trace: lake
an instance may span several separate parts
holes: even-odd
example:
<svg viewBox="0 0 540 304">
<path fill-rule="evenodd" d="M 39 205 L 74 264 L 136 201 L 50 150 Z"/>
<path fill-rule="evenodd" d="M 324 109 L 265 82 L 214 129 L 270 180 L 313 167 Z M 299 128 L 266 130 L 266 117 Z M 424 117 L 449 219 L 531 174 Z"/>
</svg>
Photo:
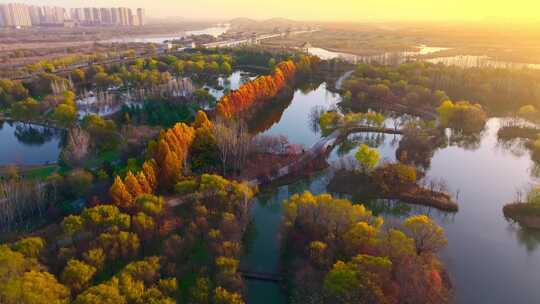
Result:
<svg viewBox="0 0 540 304">
<path fill-rule="evenodd" d="M 16 122 L 4 122 L 0 121 L 0 165 L 16 164 L 19 165 L 38 165 L 52 163 L 56 163 L 61 151 L 62 131 L 41 126 Z"/>
<path fill-rule="evenodd" d="M 256 74 L 248 72 L 241 70 L 236 70 L 230 75 L 226 77 L 219 77 L 215 84 L 206 84 L 202 87 L 208 89 L 209 93 L 213 96 L 218 100 L 225 95 L 226 91 L 236 90 L 243 84 L 255 78 Z"/>
<path fill-rule="evenodd" d="M 514 68 L 519 69 L 523 68 L 540 69 L 540 64 L 519 63 L 497 60 L 491 58 L 487 56 L 469 55 L 460 55 L 444 57 L 438 57 L 427 59 L 419 59 L 419 56 L 450 49 L 441 47 L 432 47 L 424 45 L 419 45 L 417 51 L 387 52 L 375 55 L 367 55 L 363 56 L 327 50 L 322 48 L 313 47 L 308 49 L 308 52 L 323 59 L 329 59 L 340 58 L 353 63 L 378 63 L 386 65 L 394 65 L 401 64 L 408 61 L 421 60 L 433 63 L 441 63 L 447 65 L 454 65 L 467 68 L 472 67 Z"/>
<path fill-rule="evenodd" d="M 154 35 L 134 36 L 129 36 L 119 37 L 103 41 L 103 43 L 151 43 L 160 44 L 165 42 L 186 37 L 200 35 L 208 35 L 212 36 L 216 38 L 225 33 L 230 29 L 230 24 L 218 24 L 218 25 L 211 27 L 199 30 L 186 31 L 180 32 L 176 34 Z"/>
<path fill-rule="evenodd" d="M 432 217 L 445 229 L 449 242 L 448 248 L 442 252 L 441 257 L 449 272 L 453 282 L 458 303 L 540 303 L 540 232 L 523 229 L 506 221 L 501 208 L 513 199 L 516 190 L 538 181 L 538 168 L 530 159 L 530 155 L 519 146 L 508 147 L 498 142 L 496 135 L 503 118 L 490 118 L 482 135 L 475 140 L 466 139 L 454 140 L 449 146 L 436 150 L 426 171 L 429 179 L 443 179 L 455 197 L 459 191 L 460 212 L 450 215 L 428 207 L 414 206 L 394 201 L 379 200 L 364 202 L 369 207 L 380 213 L 388 224 L 399 222 L 411 214 L 427 214 Z M 278 271 L 281 240 L 279 234 L 282 212 L 282 201 L 293 194 L 309 190 L 315 193 L 325 193 L 333 171 L 330 167 L 316 176 L 270 190 L 264 190 L 255 198 L 252 210 L 254 237 L 247 245 L 248 250 L 241 262 L 242 269 L 267 272 Z M 260 129 L 266 134 L 282 134 L 287 136 L 292 143 L 300 143 L 308 147 L 321 138 L 320 133 L 313 125 L 310 113 L 314 107 L 333 107 L 339 100 L 339 96 L 328 91 L 323 83 L 312 91 L 296 91 L 289 103 L 281 103 L 284 108 L 271 111 L 281 114 L 273 124 Z M 285 303 L 285 296 L 277 284 L 247 280 L 248 303 Z M 395 161 L 395 152 L 400 138 L 393 135 L 362 134 L 350 136 L 355 144 L 366 142 L 378 148 L 384 158 Z M 357 148 L 342 151 L 338 148 L 330 154 L 329 161 L 334 164 L 353 155 Z"/>
</svg>

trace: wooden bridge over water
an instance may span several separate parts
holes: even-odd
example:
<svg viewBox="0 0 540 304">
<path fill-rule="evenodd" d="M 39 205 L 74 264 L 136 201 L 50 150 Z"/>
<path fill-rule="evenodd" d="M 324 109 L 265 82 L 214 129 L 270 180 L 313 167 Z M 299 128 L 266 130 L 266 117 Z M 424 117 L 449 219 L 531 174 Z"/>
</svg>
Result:
<svg viewBox="0 0 540 304">
<path fill-rule="evenodd" d="M 282 275 L 278 273 L 264 272 L 260 272 L 244 270 L 240 270 L 238 271 L 244 279 L 251 280 L 263 281 L 270 282 L 279 283 L 284 280 Z"/>
<path fill-rule="evenodd" d="M 276 181 L 302 169 L 307 167 L 321 157 L 327 157 L 335 147 L 345 140 L 348 135 L 355 133 L 377 133 L 394 134 L 398 135 L 403 134 L 402 130 L 382 127 L 359 125 L 357 126 L 339 127 L 328 136 L 324 137 L 316 143 L 308 150 L 303 153 L 302 156 L 289 164 L 279 169 L 276 174 L 262 178 L 257 178 L 249 181 L 250 184 L 259 185 Z"/>
</svg>

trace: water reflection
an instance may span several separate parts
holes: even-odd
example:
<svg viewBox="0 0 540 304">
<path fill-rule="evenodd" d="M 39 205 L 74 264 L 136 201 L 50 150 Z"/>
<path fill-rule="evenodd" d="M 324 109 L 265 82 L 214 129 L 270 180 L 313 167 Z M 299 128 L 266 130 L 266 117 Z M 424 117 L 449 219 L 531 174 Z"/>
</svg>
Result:
<svg viewBox="0 0 540 304">
<path fill-rule="evenodd" d="M 115 38 L 107 40 L 101 41 L 103 43 L 151 43 L 160 44 L 166 41 L 170 41 L 179 39 L 195 35 L 210 35 L 216 38 L 225 33 L 230 29 L 230 24 L 218 24 L 218 25 L 204 29 L 200 30 L 195 30 L 182 32 L 177 34 L 157 35 L 151 35 L 127 36 Z"/>
<path fill-rule="evenodd" d="M 456 293 L 456 303 L 540 303 L 540 290 L 537 285 L 540 280 L 540 232 L 513 227 L 512 231 L 502 213 L 502 207 L 512 200 L 516 189 L 532 182 L 538 182 L 539 169 L 526 153 L 516 153 L 513 148 L 509 149 L 498 140 L 497 133 L 503 121 L 497 118 L 488 119 L 484 132 L 471 135 L 450 131 L 441 145 L 429 143 L 427 147 L 416 151 L 406 148 L 401 136 L 353 136 L 330 154 L 328 162 L 335 163 L 353 156 L 357 149 L 354 145 L 362 141 L 371 141 L 385 159 L 396 161 L 396 149 L 407 150 L 419 165 L 424 165 L 427 179 L 436 180 L 445 179 L 450 193 L 459 194 L 460 211 L 456 214 L 449 214 L 428 207 L 407 205 L 394 201 L 366 200 L 362 202 L 385 217 L 386 225 L 399 224 L 404 217 L 413 214 L 428 214 L 444 227 L 450 243 L 441 256 L 452 277 Z M 320 131 L 313 127 L 313 109 L 319 106 L 325 108 L 333 107 L 340 101 L 340 97 L 327 92 L 323 83 L 318 89 L 307 94 L 297 90 L 289 106 L 280 112 L 279 120 L 263 133 L 287 135 L 292 143 L 301 143 L 309 147 L 320 139 Z M 261 253 L 279 255 L 279 239 L 273 233 L 267 236 L 266 232 L 279 232 L 279 215 L 275 214 L 277 205 L 294 193 L 310 190 L 316 194 L 327 191 L 328 180 L 332 177 L 332 166 L 317 176 L 274 189 L 265 200 L 265 205 L 255 202 L 254 216 L 258 231 L 265 231 L 254 246 Z M 262 298 L 249 290 L 255 283 L 248 282 L 248 298 L 251 303 L 272 302 L 272 298 Z M 253 258 L 246 263 L 270 267 L 265 260 Z M 400 116 L 395 116 L 393 122 L 399 123 Z M 268 204 L 272 206 L 271 211 L 265 211 Z M 269 261 L 276 262 L 276 258 Z"/>
<path fill-rule="evenodd" d="M 454 65 L 467 68 L 474 67 L 512 68 L 519 69 L 525 68 L 534 69 L 540 69 L 540 64 L 522 63 L 511 62 L 493 59 L 484 55 L 480 56 L 476 55 L 460 55 L 444 57 L 436 57 L 426 59 L 426 55 L 449 49 L 440 47 L 429 47 L 422 44 L 417 51 L 409 51 L 385 52 L 380 54 L 363 56 L 339 52 L 336 52 L 320 48 L 309 48 L 308 50 L 311 54 L 316 55 L 323 59 L 332 59 L 339 58 L 354 63 L 377 63 L 385 65 L 398 65 L 408 61 L 421 60 L 437 64 L 438 63 L 446 65 Z"/>
<path fill-rule="evenodd" d="M 35 125 L 17 122 L 0 122 L 0 142 L 2 143 L 0 147 L 0 165 L 13 164 L 18 164 L 33 165 L 57 162 L 63 143 L 63 132 L 59 130 L 51 128 Z"/>
<path fill-rule="evenodd" d="M 512 232 L 516 237 L 519 243 L 526 249 L 528 253 L 533 253 L 540 248 L 540 231 L 524 227 L 517 224 L 513 223 L 508 225 L 508 231 Z"/>
<path fill-rule="evenodd" d="M 209 93 L 213 96 L 218 100 L 231 90 L 236 90 L 243 84 L 249 81 L 254 79 L 257 75 L 253 73 L 246 71 L 241 70 L 237 70 L 230 75 L 226 77 L 220 77 L 211 81 L 203 86 L 204 88 L 208 89 Z"/>
</svg>

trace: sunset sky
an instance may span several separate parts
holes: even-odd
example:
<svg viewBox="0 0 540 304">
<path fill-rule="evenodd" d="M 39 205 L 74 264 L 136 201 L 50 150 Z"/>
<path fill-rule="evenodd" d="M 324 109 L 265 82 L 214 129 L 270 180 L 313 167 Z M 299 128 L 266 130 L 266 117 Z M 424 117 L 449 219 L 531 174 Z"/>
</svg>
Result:
<svg viewBox="0 0 540 304">
<path fill-rule="evenodd" d="M 96 6 L 112 6 L 143 7 L 147 9 L 147 15 L 154 17 L 181 16 L 186 18 L 223 19 L 238 17 L 264 18 L 277 17 L 283 17 L 302 20 L 349 21 L 384 20 L 483 20 L 487 18 L 498 18 L 510 21 L 521 21 L 540 20 L 540 1 L 534 0 L 495 1 L 479 0 L 335 0 L 178 0 L 93 0 L 0 0 L 0 3 L 17 2 L 45 5 L 57 5 L 67 7 Z"/>
</svg>

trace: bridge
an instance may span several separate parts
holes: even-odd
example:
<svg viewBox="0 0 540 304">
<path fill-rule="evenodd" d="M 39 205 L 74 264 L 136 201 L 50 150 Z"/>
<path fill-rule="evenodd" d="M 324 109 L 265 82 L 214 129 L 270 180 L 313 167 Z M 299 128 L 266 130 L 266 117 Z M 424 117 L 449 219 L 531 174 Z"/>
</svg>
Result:
<svg viewBox="0 0 540 304">
<path fill-rule="evenodd" d="M 238 271 L 244 279 L 251 280 L 263 281 L 270 282 L 279 283 L 284 280 L 283 279 L 282 275 L 278 273 L 262 272 L 257 272 L 244 270 L 240 270 Z"/>
<path fill-rule="evenodd" d="M 272 176 L 267 176 L 263 178 L 257 178 L 249 181 L 250 184 L 255 185 L 260 185 L 281 179 L 295 172 L 299 172 L 303 168 L 305 168 L 322 157 L 327 157 L 335 147 L 345 140 L 349 134 L 358 133 L 382 133 L 399 135 L 404 133 L 398 129 L 361 125 L 356 125 L 358 126 L 339 127 L 328 136 L 324 137 L 316 143 L 308 150 L 303 153 L 301 157 L 282 167 Z"/>
</svg>

